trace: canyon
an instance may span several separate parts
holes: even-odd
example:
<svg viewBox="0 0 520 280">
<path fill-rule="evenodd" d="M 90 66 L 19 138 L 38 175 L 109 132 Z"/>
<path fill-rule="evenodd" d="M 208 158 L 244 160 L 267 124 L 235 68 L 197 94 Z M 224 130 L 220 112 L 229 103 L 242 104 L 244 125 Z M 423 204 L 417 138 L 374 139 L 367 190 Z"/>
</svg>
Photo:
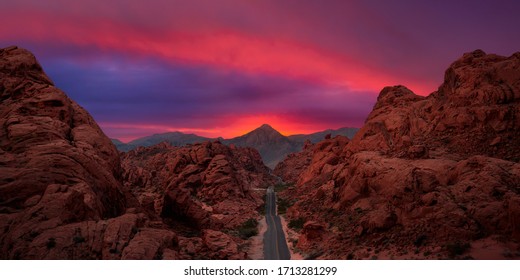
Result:
<svg viewBox="0 0 520 280">
<path fill-rule="evenodd" d="M 268 186 L 276 180 L 263 164 L 257 151 L 249 148 L 228 147 L 218 142 L 207 142 L 179 148 L 164 144 L 146 148 L 139 148 L 122 156 L 88 113 L 54 86 L 32 54 L 18 47 L 0 49 L 0 120 L 2 128 L 0 135 L 0 258 L 7 259 L 247 259 L 246 240 L 257 229 L 246 226 L 249 219 L 255 221 L 261 216 L 258 210 L 263 206 L 262 196 Z"/>
<path fill-rule="evenodd" d="M 278 214 L 283 215 L 296 234 L 289 246 L 308 259 L 520 259 L 520 52 L 508 57 L 484 53 L 480 50 L 465 54 L 446 69 L 444 81 L 437 91 L 425 97 L 417 95 L 403 86 L 386 87 L 381 91 L 367 121 L 352 138 L 324 133 L 308 136 L 293 136 L 293 142 L 284 142 L 286 138 L 267 124 L 231 143 L 221 139 L 202 139 L 176 146 L 168 143 L 155 143 L 120 153 L 87 111 L 55 86 L 31 53 L 19 47 L 0 48 L 0 171 L 0 259 L 248 259 L 252 236 L 258 235 L 258 221 L 264 218 L 266 193 L 273 185 L 278 197 Z M 265 142 L 274 137 L 285 143 L 279 151 Z"/>
</svg>

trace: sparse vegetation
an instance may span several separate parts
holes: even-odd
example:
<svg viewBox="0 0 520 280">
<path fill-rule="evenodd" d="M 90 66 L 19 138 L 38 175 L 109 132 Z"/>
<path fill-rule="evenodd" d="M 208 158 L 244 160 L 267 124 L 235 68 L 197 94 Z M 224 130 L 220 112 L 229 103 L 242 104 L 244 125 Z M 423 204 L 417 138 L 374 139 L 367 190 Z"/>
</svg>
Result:
<svg viewBox="0 0 520 280">
<path fill-rule="evenodd" d="M 247 239 L 258 234 L 258 228 L 257 230 L 258 222 L 256 219 L 250 218 L 250 219 L 243 223 L 238 229 L 238 233 L 239 237 L 243 239 Z"/>
<path fill-rule="evenodd" d="M 307 256 L 306 255 L 304 259 L 307 260 L 314 260 L 323 254 L 323 252 L 315 250 L 317 251 L 315 251 L 310 252 Z"/>
<path fill-rule="evenodd" d="M 288 200 L 282 198 L 278 198 L 278 214 L 281 215 L 285 214 L 288 208 L 292 206 L 295 203 Z"/>
<path fill-rule="evenodd" d="M 82 236 L 74 236 L 73 238 L 73 242 L 76 244 L 82 243 L 86 241 L 86 239 Z"/>
<path fill-rule="evenodd" d="M 81 229 L 80 228 L 76 228 L 75 230 L 75 234 L 73 238 L 74 245 L 75 244 L 79 244 L 84 242 L 87 240 L 82 236 L 81 231 Z"/>
<path fill-rule="evenodd" d="M 457 242 L 449 243 L 446 246 L 450 257 L 452 257 L 459 256 L 463 254 L 471 247 L 469 243 L 465 242 L 455 241 Z"/>
<path fill-rule="evenodd" d="M 55 247 L 56 246 L 56 242 L 55 238 L 49 238 L 46 244 L 47 249 L 50 249 Z"/>
<path fill-rule="evenodd" d="M 274 187 L 275 192 L 280 192 L 288 188 L 293 186 L 295 184 L 291 183 L 277 183 Z"/>
<path fill-rule="evenodd" d="M 298 218 L 289 221 L 288 226 L 293 229 L 298 230 L 302 229 L 305 222 L 306 221 L 302 218 Z"/>
<path fill-rule="evenodd" d="M 418 247 L 422 246 L 427 238 L 427 236 L 423 234 L 421 235 L 419 235 L 414 242 L 414 244 L 417 248 Z"/>
<path fill-rule="evenodd" d="M 162 260 L 163 258 L 163 252 L 159 250 L 158 252 L 157 250 L 157 252 L 153 259 L 156 260 Z"/>
<path fill-rule="evenodd" d="M 262 200 L 263 202 L 261 206 L 259 206 L 258 211 L 260 215 L 264 216 L 266 213 L 266 202 L 267 194 L 265 194 L 262 196 Z"/>
</svg>

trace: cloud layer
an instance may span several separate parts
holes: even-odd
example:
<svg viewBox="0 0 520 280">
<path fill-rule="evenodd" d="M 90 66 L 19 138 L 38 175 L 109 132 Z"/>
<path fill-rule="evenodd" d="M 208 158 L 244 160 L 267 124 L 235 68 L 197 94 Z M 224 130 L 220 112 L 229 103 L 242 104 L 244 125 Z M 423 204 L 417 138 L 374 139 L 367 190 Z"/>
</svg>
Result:
<svg viewBox="0 0 520 280">
<path fill-rule="evenodd" d="M 109 136 L 126 140 L 153 133 L 178 130 L 209 136 L 231 137 L 250 130 L 263 123 L 269 123 L 286 134 L 306 132 L 344 126 L 360 126 L 370 111 L 379 90 L 386 85 L 403 84 L 424 95 L 434 91 L 441 81 L 443 72 L 449 63 L 465 52 L 480 48 L 486 51 L 507 55 L 519 50 L 520 40 L 516 27 L 520 25 L 516 12 L 520 7 L 518 1 L 436 1 L 429 3 L 414 1 L 274 1 L 51 1 L 19 0 L 0 3 L 0 16 L 7 24 L 0 25 L 0 44 L 6 46 L 15 44 L 27 48 L 35 53 L 52 79 L 74 99 L 89 110 Z"/>
</svg>

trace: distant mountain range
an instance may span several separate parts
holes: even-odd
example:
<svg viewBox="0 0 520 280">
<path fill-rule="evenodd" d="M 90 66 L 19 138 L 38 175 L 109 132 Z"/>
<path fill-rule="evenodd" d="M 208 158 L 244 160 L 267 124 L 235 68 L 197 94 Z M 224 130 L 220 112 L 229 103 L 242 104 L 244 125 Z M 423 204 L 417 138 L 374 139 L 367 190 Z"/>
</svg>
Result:
<svg viewBox="0 0 520 280">
<path fill-rule="evenodd" d="M 297 152 L 301 150 L 305 141 L 309 140 L 313 143 L 321 141 L 329 134 L 333 137 L 337 135 L 345 136 L 351 139 L 359 129 L 345 127 L 334 130 L 330 129 L 310 134 L 302 134 L 287 136 L 283 135 L 268 124 L 264 124 L 258 128 L 244 135 L 229 139 L 204 137 L 193 134 L 187 134 L 179 132 L 171 132 L 151 135 L 125 143 L 116 139 L 112 139 L 112 141 L 119 151 L 129 151 L 141 146 L 148 147 L 162 142 L 166 142 L 174 146 L 182 146 L 201 142 L 218 140 L 224 144 L 228 145 L 232 144 L 241 147 L 251 147 L 257 149 L 261 155 L 264 162 L 267 166 L 273 169 L 277 163 L 284 159 L 287 154 Z"/>
<path fill-rule="evenodd" d="M 114 144 L 119 151 L 124 151 L 124 152 L 132 150 L 138 147 L 145 147 L 152 146 L 158 144 L 162 142 L 166 142 L 174 146 L 183 146 L 187 144 L 199 143 L 205 141 L 220 140 L 223 138 L 209 138 L 200 136 L 193 134 L 187 134 L 180 132 L 169 132 L 165 133 L 157 134 L 136 139 L 128 143 L 124 143 L 117 139 L 111 139 Z"/>
</svg>

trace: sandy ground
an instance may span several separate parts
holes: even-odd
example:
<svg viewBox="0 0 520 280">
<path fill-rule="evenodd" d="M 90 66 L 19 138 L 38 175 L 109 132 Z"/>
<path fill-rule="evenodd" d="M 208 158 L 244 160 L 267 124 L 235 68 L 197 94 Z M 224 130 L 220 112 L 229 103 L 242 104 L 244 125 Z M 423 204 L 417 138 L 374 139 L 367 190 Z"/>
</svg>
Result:
<svg viewBox="0 0 520 280">
<path fill-rule="evenodd" d="M 267 230 L 267 226 L 265 216 L 259 220 L 258 226 L 258 230 L 259 234 L 255 236 L 250 238 L 249 245 L 247 252 L 249 258 L 253 260 L 259 260 L 264 259 L 263 248 L 263 241 L 264 235 Z"/>
<path fill-rule="evenodd" d="M 298 240 L 299 236 L 299 234 L 293 230 L 289 228 L 285 219 L 282 215 L 281 217 L 280 215 L 281 221 L 285 235 L 286 241 L 290 250 L 292 260 L 304 260 L 303 256 L 299 253 L 297 248 L 294 248 L 293 243 L 291 240 Z"/>
</svg>

